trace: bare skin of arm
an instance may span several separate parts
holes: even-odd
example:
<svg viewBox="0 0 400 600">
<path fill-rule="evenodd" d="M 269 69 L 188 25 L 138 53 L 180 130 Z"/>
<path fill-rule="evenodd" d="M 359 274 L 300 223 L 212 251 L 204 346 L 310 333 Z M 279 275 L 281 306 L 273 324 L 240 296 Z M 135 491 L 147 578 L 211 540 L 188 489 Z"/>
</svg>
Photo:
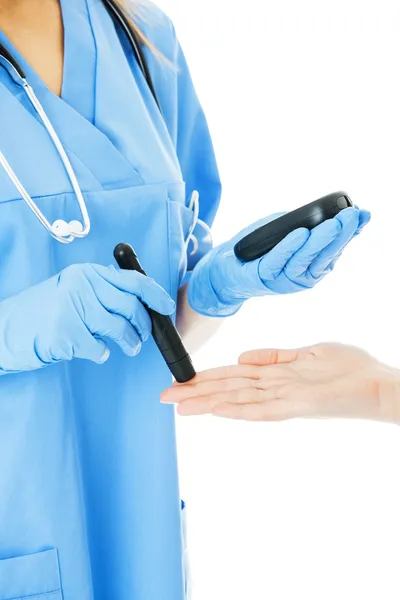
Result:
<svg viewBox="0 0 400 600">
<path fill-rule="evenodd" d="M 192 353 L 196 352 L 203 345 L 218 331 L 225 319 L 206 317 L 199 314 L 192 310 L 188 302 L 187 291 L 187 286 L 184 286 L 179 293 L 177 319 L 177 327 L 185 343 L 187 350 Z"/>
</svg>

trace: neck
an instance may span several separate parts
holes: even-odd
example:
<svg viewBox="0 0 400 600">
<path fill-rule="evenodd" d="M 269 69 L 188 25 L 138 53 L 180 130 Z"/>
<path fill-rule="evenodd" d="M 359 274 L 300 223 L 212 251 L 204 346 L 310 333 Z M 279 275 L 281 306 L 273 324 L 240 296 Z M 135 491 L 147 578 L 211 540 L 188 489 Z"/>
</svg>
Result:
<svg viewBox="0 0 400 600">
<path fill-rule="evenodd" d="M 59 10 L 59 0 L 0 0 L 0 29 L 5 30 L 7 29 L 8 25 L 12 23 L 17 24 L 21 27 L 26 26 L 34 26 L 35 23 L 43 20 L 50 11 L 50 15 L 54 10 L 56 6 Z"/>
<path fill-rule="evenodd" d="M 0 0 L 0 10 L 4 10 L 5 11 L 18 9 L 22 6 L 25 6 L 31 0 Z"/>
<path fill-rule="evenodd" d="M 4 14 L 9 14 L 9 15 L 22 13 L 28 10 L 36 9 L 40 5 L 46 5 L 55 0 L 0 0 L 0 16 Z"/>
<path fill-rule="evenodd" d="M 61 95 L 63 70 L 63 26 L 61 8 L 59 0 L 0 0 L 0 29 L 36 72 L 45 84 L 57 95 Z"/>
</svg>

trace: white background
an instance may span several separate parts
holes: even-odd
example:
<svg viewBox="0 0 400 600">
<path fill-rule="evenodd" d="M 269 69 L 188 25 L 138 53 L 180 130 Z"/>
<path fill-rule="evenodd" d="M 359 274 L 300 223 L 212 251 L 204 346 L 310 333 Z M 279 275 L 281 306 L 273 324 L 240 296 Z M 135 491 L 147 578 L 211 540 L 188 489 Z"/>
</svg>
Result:
<svg viewBox="0 0 400 600">
<path fill-rule="evenodd" d="M 224 187 L 223 199 L 214 230 L 215 242 L 223 241 L 247 224 L 267 214 L 294 208 L 340 188 L 346 190 L 355 203 L 372 211 L 374 219 L 365 231 L 347 250 L 333 273 L 313 290 L 303 294 L 250 301 L 195 358 L 198 369 L 234 362 L 243 350 L 259 347 L 294 347 L 321 341 L 337 341 L 361 345 L 384 361 L 400 367 L 399 269 L 400 96 L 398 90 L 400 49 L 399 20 L 395 2 L 362 0 L 278 0 L 273 1 L 163 0 L 158 3 L 173 18 L 212 131 Z M 195 581 L 194 600 L 312 600 L 399 599 L 400 590 L 400 430 L 395 426 L 356 422 L 292 422 L 281 424 L 244 424 L 210 418 L 178 419 L 182 485 L 188 508 L 192 568 Z"/>
</svg>

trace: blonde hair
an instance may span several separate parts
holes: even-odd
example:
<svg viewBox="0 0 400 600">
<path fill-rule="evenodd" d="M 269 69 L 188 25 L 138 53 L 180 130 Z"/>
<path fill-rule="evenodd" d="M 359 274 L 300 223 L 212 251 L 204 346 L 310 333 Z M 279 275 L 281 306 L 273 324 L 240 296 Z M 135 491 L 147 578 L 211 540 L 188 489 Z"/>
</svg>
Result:
<svg viewBox="0 0 400 600">
<path fill-rule="evenodd" d="M 115 2 L 121 10 L 125 14 L 129 21 L 130 25 L 137 35 L 141 42 L 149 48 L 156 54 L 161 57 L 161 54 L 155 47 L 148 39 L 141 30 L 136 21 L 140 18 L 139 12 L 138 8 L 139 2 L 138 0 L 115 0 Z"/>
</svg>

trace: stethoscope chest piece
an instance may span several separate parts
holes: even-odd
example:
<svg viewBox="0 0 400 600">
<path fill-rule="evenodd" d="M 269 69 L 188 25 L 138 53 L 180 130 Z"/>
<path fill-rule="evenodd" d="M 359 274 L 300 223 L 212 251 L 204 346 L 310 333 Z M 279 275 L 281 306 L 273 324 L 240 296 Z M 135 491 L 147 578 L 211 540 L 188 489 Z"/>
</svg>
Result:
<svg viewBox="0 0 400 600">
<path fill-rule="evenodd" d="M 52 224 L 51 228 L 53 233 L 53 237 L 57 239 L 64 238 L 65 242 L 69 242 L 78 237 L 82 237 L 83 227 L 82 223 L 80 221 L 74 220 L 67 222 L 61 219 L 58 219 Z"/>
</svg>

